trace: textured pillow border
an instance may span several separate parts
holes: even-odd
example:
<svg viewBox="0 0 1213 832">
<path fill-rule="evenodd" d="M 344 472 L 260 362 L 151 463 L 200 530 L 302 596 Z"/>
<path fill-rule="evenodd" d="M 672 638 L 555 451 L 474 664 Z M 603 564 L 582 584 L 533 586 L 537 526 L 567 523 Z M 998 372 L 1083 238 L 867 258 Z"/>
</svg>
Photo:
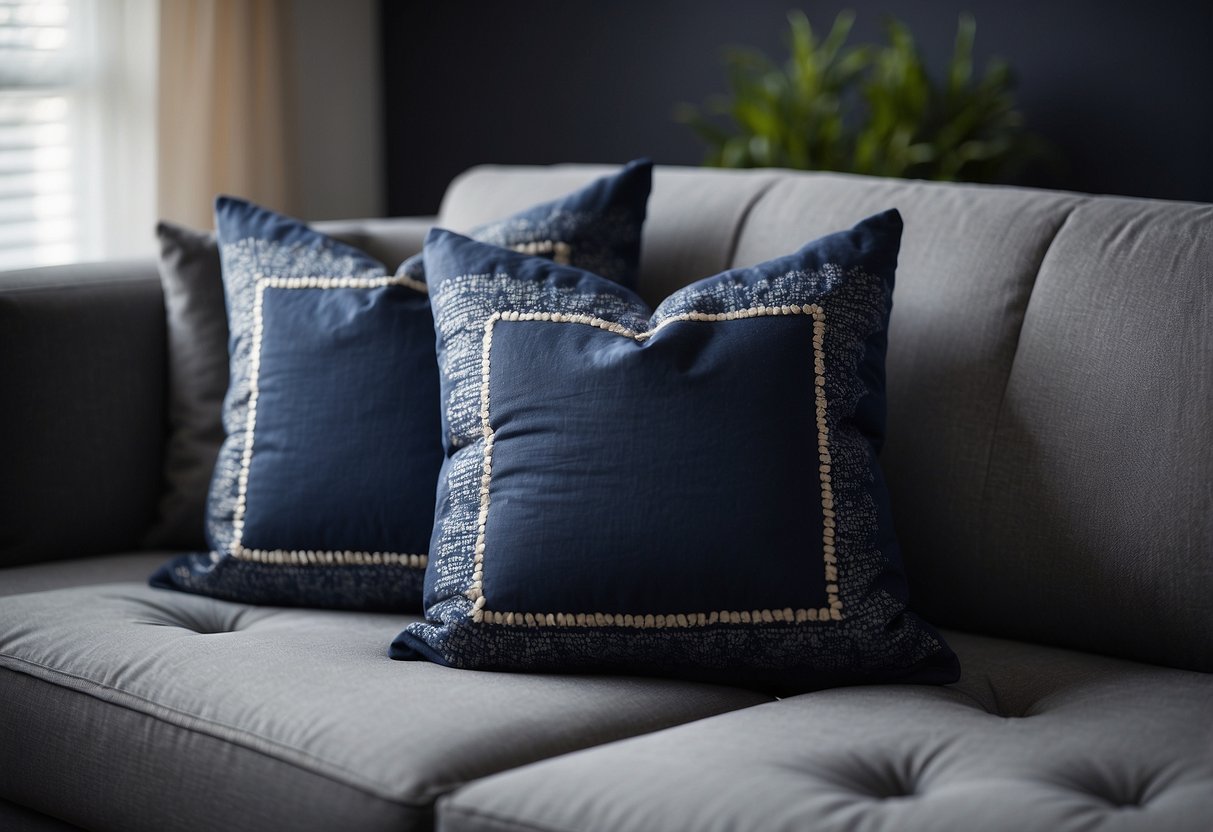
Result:
<svg viewBox="0 0 1213 832">
<path fill-rule="evenodd" d="M 464 594 L 472 603 L 469 617 L 477 624 L 535 627 L 629 627 L 638 629 L 760 623 L 801 623 L 843 619 L 843 605 L 839 595 L 835 535 L 835 519 L 827 413 L 824 344 L 827 323 L 824 309 L 816 303 L 803 305 L 755 306 L 722 313 L 688 312 L 670 316 L 651 329 L 639 333 L 615 322 L 588 315 L 544 312 L 494 312 L 485 323 L 481 355 L 480 420 L 484 443 L 479 508 L 471 583 Z M 483 589 L 483 567 L 486 550 L 486 531 L 491 503 L 492 457 L 495 435 L 490 418 L 490 381 L 493 332 L 499 322 L 533 321 L 590 326 L 643 343 L 674 322 L 723 322 L 786 315 L 807 315 L 813 318 L 814 385 L 823 528 L 823 560 L 828 606 L 796 609 L 728 610 L 694 613 L 640 614 L 596 613 L 524 613 L 489 609 Z"/>
<path fill-rule="evenodd" d="M 509 247 L 514 251 L 532 256 L 541 256 L 550 258 L 556 264 L 567 266 L 571 264 L 573 248 L 568 242 L 546 239 L 515 244 Z"/>
<path fill-rule="evenodd" d="M 403 275 L 372 277 L 279 277 L 254 274 L 255 284 L 249 362 L 248 399 L 235 506 L 232 519 L 232 540 L 225 554 L 238 559 L 264 563 L 300 565 L 386 565 L 422 569 L 428 564 L 428 554 L 410 554 L 386 552 L 249 549 L 243 546 L 244 520 L 247 510 L 250 469 L 254 453 L 264 321 L 263 314 L 264 296 L 267 289 L 374 289 L 395 286 L 402 286 L 428 296 L 428 288 L 425 283 Z"/>
</svg>

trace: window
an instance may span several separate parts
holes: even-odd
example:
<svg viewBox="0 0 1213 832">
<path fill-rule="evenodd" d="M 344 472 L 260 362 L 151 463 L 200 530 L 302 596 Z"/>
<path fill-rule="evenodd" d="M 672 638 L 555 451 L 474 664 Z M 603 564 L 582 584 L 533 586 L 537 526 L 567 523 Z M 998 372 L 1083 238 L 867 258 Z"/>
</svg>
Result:
<svg viewBox="0 0 1213 832">
<path fill-rule="evenodd" d="M 151 0 L 0 0 L 0 269 L 152 253 L 154 179 L 155 3 Z"/>
</svg>

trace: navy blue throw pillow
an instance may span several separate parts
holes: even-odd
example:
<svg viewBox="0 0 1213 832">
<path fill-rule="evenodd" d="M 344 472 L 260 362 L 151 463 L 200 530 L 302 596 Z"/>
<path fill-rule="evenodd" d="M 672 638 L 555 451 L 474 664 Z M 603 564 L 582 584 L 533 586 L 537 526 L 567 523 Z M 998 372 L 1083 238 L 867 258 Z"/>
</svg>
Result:
<svg viewBox="0 0 1213 832">
<path fill-rule="evenodd" d="M 643 673 L 791 691 L 873 681 L 949 682 L 958 677 L 958 661 L 936 631 L 907 609 L 905 582 L 877 453 L 884 439 L 884 350 L 902 222 L 891 210 L 776 260 L 702 280 L 675 293 L 653 312 L 630 291 L 587 272 L 489 246 L 446 231 L 432 230 L 424 248 L 436 327 L 447 442 L 425 588 L 426 622 L 408 626 L 390 646 L 393 659 L 427 659 L 452 667 L 520 671 Z"/>
<path fill-rule="evenodd" d="M 215 467 L 208 499 L 206 535 L 211 551 L 180 556 L 153 574 L 151 584 L 249 603 L 418 612 L 434 516 L 435 486 L 443 457 L 435 335 L 423 272 L 403 269 L 394 277 L 365 253 L 317 232 L 300 222 L 237 199 L 221 198 L 216 203 L 217 230 L 230 330 L 230 384 L 222 413 L 226 436 Z M 640 234 L 652 167 L 641 161 L 564 199 L 521 216 L 561 214 L 559 227 L 548 226 L 547 252 L 578 263 L 601 264 L 610 259 L 619 277 L 632 280 L 638 264 Z M 543 253 L 533 234 L 497 233 L 493 239 Z M 603 227 L 594 223 L 599 210 L 610 219 Z M 522 221 L 532 231 L 537 220 Z"/>
<path fill-rule="evenodd" d="M 645 159 L 631 161 L 616 175 L 601 178 L 570 195 L 540 204 L 502 220 L 478 226 L 467 235 L 479 241 L 551 259 L 558 263 L 577 266 L 631 288 L 635 287 L 640 256 L 641 232 L 651 185 L 652 161 Z M 397 273 L 425 282 L 424 253 L 419 253 L 401 264 Z"/>
</svg>

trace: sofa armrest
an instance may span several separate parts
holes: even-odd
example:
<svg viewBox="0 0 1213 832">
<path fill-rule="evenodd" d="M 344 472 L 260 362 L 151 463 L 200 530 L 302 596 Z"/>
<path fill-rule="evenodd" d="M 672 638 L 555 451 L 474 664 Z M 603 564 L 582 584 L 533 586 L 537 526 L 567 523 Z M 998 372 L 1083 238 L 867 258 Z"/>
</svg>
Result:
<svg viewBox="0 0 1213 832">
<path fill-rule="evenodd" d="M 153 515 L 160 485 L 164 436 L 165 360 L 165 311 L 154 260 L 61 266 L 0 273 L 0 457 L 4 472 L 0 480 L 0 566 L 136 549 Z"/>
</svg>

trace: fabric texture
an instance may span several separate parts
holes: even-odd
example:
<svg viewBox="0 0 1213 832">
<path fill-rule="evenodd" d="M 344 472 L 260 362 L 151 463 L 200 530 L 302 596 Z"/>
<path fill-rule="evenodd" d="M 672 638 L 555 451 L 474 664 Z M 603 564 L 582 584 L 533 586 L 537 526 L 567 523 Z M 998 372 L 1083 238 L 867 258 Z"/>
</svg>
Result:
<svg viewBox="0 0 1213 832">
<path fill-rule="evenodd" d="M 0 273 L 0 467 L 0 567 L 136 549 L 155 514 L 162 469 L 165 389 L 164 310 L 153 264 L 142 261 L 71 265 Z"/>
<path fill-rule="evenodd" d="M 83 832 L 80 827 L 66 823 L 46 814 L 35 812 L 24 807 L 4 800 L 0 800 L 0 827 L 9 832 Z"/>
<path fill-rule="evenodd" d="M 977 829 L 991 832 L 1116 830 L 1120 832 L 1207 832 L 1213 813 L 1213 676 L 1000 640 L 947 632 L 965 670 L 957 685 L 936 688 L 892 686 L 824 691 L 796 697 L 533 765 L 471 784 L 439 804 L 439 827 L 447 832 L 628 832 L 638 829 L 824 830 L 893 829 L 916 832 Z"/>
<path fill-rule="evenodd" d="M 592 274 L 479 243 L 449 232 L 431 231 L 425 252 L 438 337 L 447 446 L 426 583 L 427 623 L 407 627 L 391 646 L 395 658 L 424 658 L 460 668 L 649 673 L 786 690 L 882 680 L 948 682 L 957 674 L 955 658 L 936 632 L 906 609 L 904 580 L 877 454 L 884 439 L 884 342 L 902 222 L 891 210 L 777 260 L 698 281 L 650 310 L 633 293 Z"/>
<path fill-rule="evenodd" d="M 111 583 L 141 582 L 165 560 L 169 553 L 164 551 L 134 551 L 52 561 L 7 568 L 0 571 L 0 597 L 72 587 Z"/>
<path fill-rule="evenodd" d="M 218 236 L 230 329 L 230 385 L 224 404 L 225 439 L 214 469 L 207 505 L 206 533 L 211 552 L 184 555 L 155 573 L 152 584 L 253 603 L 381 610 L 418 610 L 434 512 L 434 487 L 442 456 L 433 328 L 421 260 L 410 260 L 392 277 L 371 256 L 294 220 L 240 200 L 224 198 L 217 203 Z M 580 264 L 604 267 L 621 280 L 633 281 L 638 262 L 640 233 L 651 179 L 651 163 L 638 161 L 563 198 L 481 231 L 488 239 Z"/>
<path fill-rule="evenodd" d="M 4 598 L 0 605 L 0 797 L 91 829 L 149 830 L 431 830 L 434 800 L 470 780 L 559 754 L 768 701 L 769 697 L 735 689 L 656 679 L 559 677 L 457 672 L 429 664 L 392 662 L 384 653 L 384 637 L 416 617 L 396 614 L 252 607 L 184 593 L 167 593 L 137 584 L 110 584 Z"/>
<path fill-rule="evenodd" d="M 157 520 L 143 542 L 149 548 L 202 549 L 207 546 L 203 534 L 206 493 L 224 435 L 221 417 L 222 402 L 228 386 L 227 342 L 228 332 L 218 249 L 213 235 L 161 221 L 156 230 L 160 248 L 159 269 L 165 304 L 168 341 L 168 413 L 169 431 L 165 452 L 165 482 Z"/>
<path fill-rule="evenodd" d="M 1057 236 L 1040 268 L 991 445 L 988 483 L 982 493 L 982 566 L 969 565 L 964 578 L 999 588 L 980 605 L 969 600 L 958 611 L 976 628 L 1169 665 L 1213 673 L 1213 206 L 1105 198 L 1078 205 Z"/>
</svg>

